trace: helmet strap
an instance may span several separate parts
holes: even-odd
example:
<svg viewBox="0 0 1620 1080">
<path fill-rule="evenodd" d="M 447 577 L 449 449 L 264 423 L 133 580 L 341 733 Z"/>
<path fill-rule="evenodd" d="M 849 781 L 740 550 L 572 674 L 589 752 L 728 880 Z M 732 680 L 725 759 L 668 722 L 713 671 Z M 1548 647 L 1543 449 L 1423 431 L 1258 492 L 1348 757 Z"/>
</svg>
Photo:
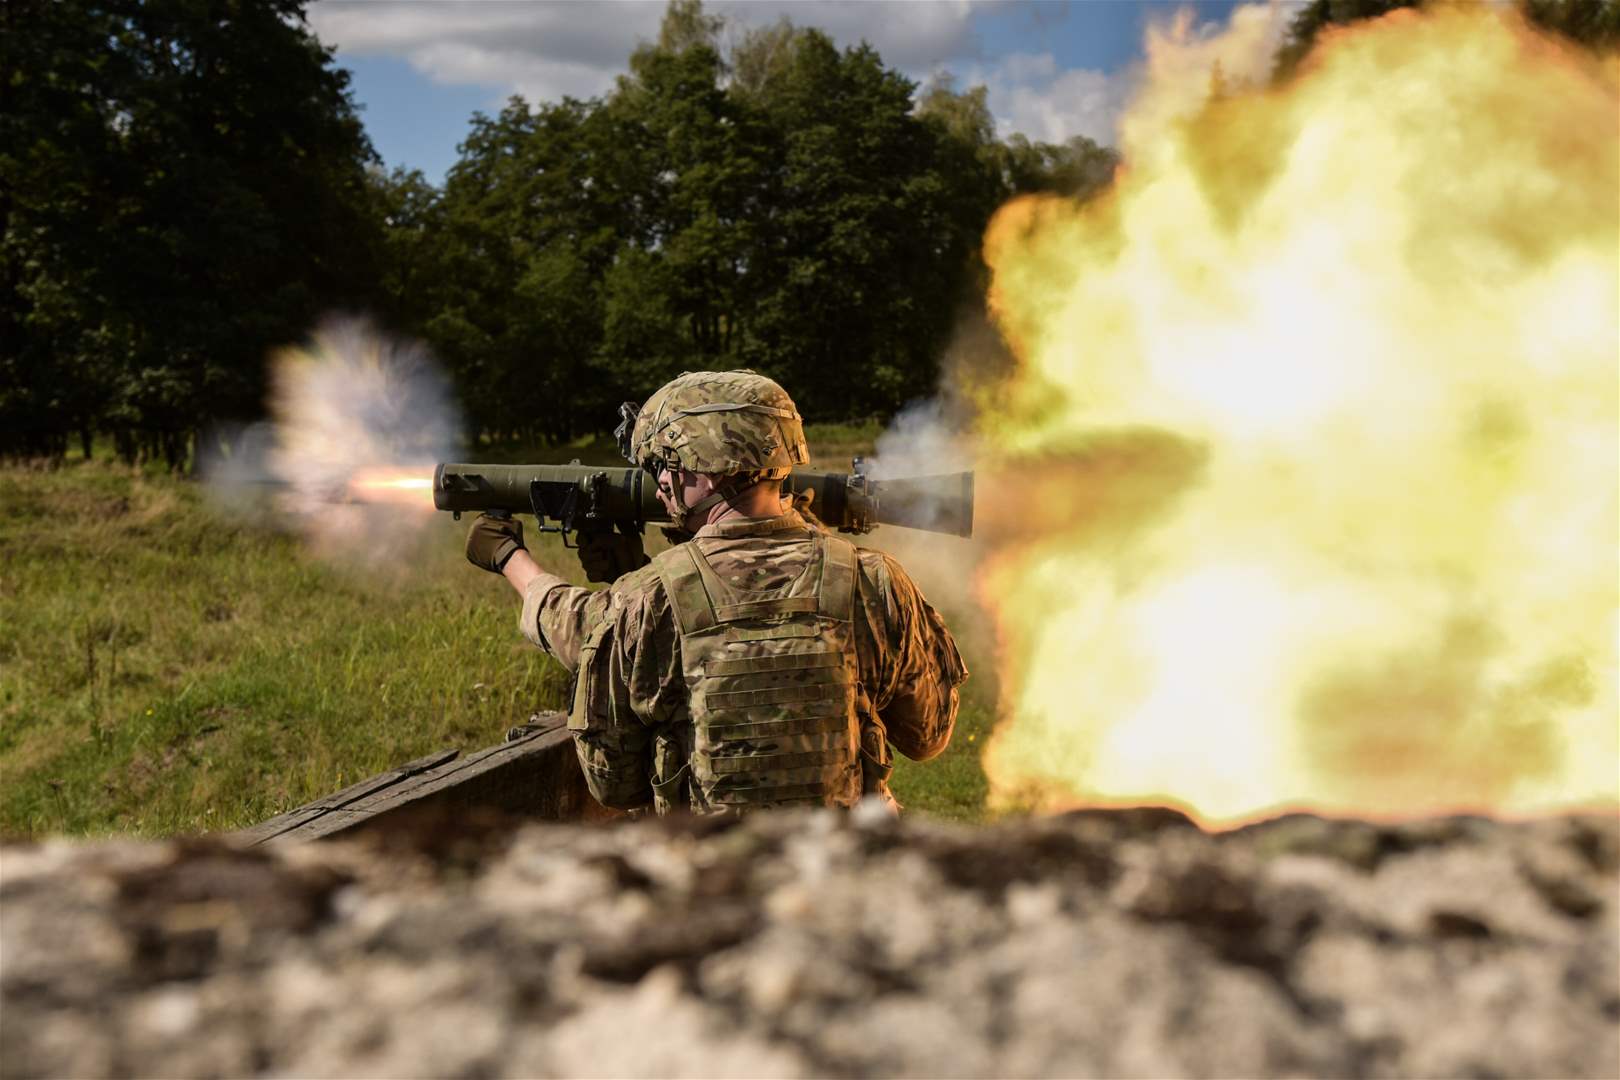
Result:
<svg viewBox="0 0 1620 1080">
<path fill-rule="evenodd" d="M 695 533 L 697 529 L 689 527 L 688 522 L 695 520 L 722 501 L 730 503 L 745 492 L 769 480 L 769 476 L 763 477 L 750 473 L 739 476 L 740 482 L 724 482 L 690 507 L 685 506 L 681 500 L 680 490 L 672 487 L 665 490 L 678 516 L 672 515 L 672 525 L 678 530 Z"/>
<path fill-rule="evenodd" d="M 728 492 L 718 488 L 687 509 L 686 516 L 691 517 L 698 517 L 720 502 L 725 501 L 729 503 L 731 496 Z"/>
</svg>

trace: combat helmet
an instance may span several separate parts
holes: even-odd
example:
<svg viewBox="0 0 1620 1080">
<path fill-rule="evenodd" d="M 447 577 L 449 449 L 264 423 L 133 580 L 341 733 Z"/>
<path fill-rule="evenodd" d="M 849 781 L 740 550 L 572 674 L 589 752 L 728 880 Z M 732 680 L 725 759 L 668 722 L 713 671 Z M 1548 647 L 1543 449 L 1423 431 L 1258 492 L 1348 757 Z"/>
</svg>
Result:
<svg viewBox="0 0 1620 1080">
<path fill-rule="evenodd" d="M 757 483 L 785 478 L 795 465 L 808 463 L 809 456 L 801 418 L 791 398 L 777 382 L 747 369 L 722 372 L 685 372 L 661 388 L 638 409 L 633 402 L 621 406 L 622 422 L 616 432 L 621 450 L 630 461 L 655 476 L 665 467 L 726 477 L 713 497 L 687 510 L 690 514 Z"/>
</svg>

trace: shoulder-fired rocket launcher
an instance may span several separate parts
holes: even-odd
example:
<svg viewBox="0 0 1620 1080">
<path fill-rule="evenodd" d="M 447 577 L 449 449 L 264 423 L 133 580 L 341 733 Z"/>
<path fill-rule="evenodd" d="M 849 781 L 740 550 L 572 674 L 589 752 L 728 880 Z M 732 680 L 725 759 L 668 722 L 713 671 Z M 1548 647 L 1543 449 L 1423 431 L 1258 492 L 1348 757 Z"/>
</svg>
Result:
<svg viewBox="0 0 1620 1080">
<path fill-rule="evenodd" d="M 655 480 L 638 468 L 582 466 L 576 462 L 568 465 L 443 463 L 437 466 L 433 479 L 434 506 L 459 516 L 462 512 L 533 513 L 544 532 L 606 531 L 639 532 L 644 525 L 668 522 L 668 513 L 657 497 Z M 970 537 L 973 517 L 973 474 L 969 472 L 880 480 L 867 477 L 858 458 L 851 474 L 795 469 L 784 485 L 785 492 L 812 493 L 811 510 L 827 525 L 844 532 L 862 533 L 884 524 Z"/>
</svg>

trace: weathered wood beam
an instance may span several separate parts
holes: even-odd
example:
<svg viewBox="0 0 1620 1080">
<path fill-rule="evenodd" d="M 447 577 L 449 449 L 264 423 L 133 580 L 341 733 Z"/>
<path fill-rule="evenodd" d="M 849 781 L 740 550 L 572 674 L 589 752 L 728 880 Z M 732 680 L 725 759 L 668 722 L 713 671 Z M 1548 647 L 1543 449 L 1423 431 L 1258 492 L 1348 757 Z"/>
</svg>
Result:
<svg viewBox="0 0 1620 1080">
<path fill-rule="evenodd" d="M 532 721 L 533 729 L 516 739 L 462 756 L 457 750 L 446 750 L 420 758 L 238 832 L 235 836 L 251 845 L 315 840 L 347 833 L 409 811 L 490 810 L 547 820 L 591 820 L 614 816 L 588 794 L 563 713 L 546 713 Z"/>
</svg>

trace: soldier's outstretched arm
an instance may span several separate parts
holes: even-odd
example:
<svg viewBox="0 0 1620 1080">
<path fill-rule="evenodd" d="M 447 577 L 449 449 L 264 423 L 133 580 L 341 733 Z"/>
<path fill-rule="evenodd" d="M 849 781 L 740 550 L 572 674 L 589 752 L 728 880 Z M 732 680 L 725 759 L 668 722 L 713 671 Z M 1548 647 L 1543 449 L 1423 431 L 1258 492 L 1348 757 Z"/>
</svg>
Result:
<svg viewBox="0 0 1620 1080">
<path fill-rule="evenodd" d="M 568 585 L 564 579 L 541 568 L 524 546 L 522 522 L 512 517 L 482 514 L 470 526 L 466 542 L 466 557 L 474 566 L 502 576 L 523 599 L 520 627 L 527 638 L 550 653 L 572 671 L 577 666 L 579 641 L 588 616 L 586 608 L 594 593 Z M 559 590 L 572 594 L 565 609 L 555 617 L 549 633 L 542 626 L 540 616 L 547 598 Z"/>
<path fill-rule="evenodd" d="M 527 585 L 520 617 L 520 628 L 526 638 L 552 656 L 571 672 L 577 672 L 584 643 L 590 630 L 612 615 L 613 607 L 612 590 L 593 590 L 567 584 L 560 579 L 553 581 L 536 578 Z"/>
<path fill-rule="evenodd" d="M 540 568 L 526 550 L 520 550 L 508 561 L 502 570 L 502 574 L 520 596 L 526 597 L 532 587 L 537 586 L 542 593 L 550 588 L 568 585 L 565 580 Z"/>
</svg>

